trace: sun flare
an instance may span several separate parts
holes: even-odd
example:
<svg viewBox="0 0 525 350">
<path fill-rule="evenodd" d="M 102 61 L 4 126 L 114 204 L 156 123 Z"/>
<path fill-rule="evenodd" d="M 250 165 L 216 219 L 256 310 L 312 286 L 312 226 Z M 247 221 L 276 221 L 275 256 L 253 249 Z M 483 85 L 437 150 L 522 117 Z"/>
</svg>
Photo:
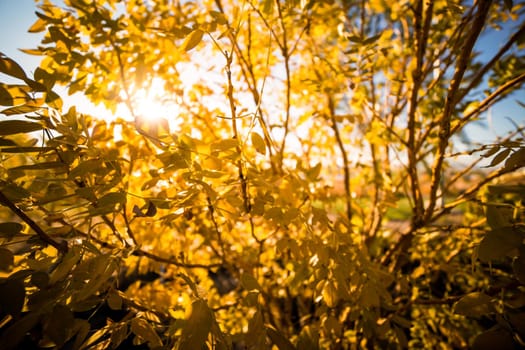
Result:
<svg viewBox="0 0 525 350">
<path fill-rule="evenodd" d="M 154 79 L 148 88 L 141 88 L 132 93 L 131 102 L 132 111 L 130 112 L 131 116 L 136 118 L 148 124 L 168 123 L 170 131 L 173 132 L 179 128 L 183 121 L 181 117 L 181 106 L 180 102 L 176 96 L 172 96 L 167 94 L 164 88 L 164 82 L 160 79 Z"/>
</svg>

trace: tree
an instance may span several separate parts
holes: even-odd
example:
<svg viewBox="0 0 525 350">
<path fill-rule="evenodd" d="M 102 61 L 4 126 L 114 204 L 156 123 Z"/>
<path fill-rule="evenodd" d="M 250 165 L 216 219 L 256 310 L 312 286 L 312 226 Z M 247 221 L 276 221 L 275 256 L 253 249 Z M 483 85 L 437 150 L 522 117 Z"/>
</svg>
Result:
<svg viewBox="0 0 525 350">
<path fill-rule="evenodd" d="M 280 349 L 411 348 L 519 347 L 525 344 L 525 257 L 523 216 L 525 151 L 522 126 L 488 145 L 465 141 L 465 128 L 480 119 L 487 110 L 519 90 L 525 80 L 523 4 L 506 1 L 268 1 L 164 1 L 66 0 L 60 5 L 42 0 L 31 32 L 44 33 L 41 46 L 23 51 L 44 57 L 31 77 L 12 59 L 0 55 L 0 72 L 13 78 L 0 85 L 0 99 L 5 117 L 0 123 L 1 170 L 0 199 L 2 210 L 0 261 L 3 276 L 0 281 L 1 343 L 6 348 L 49 346 L 68 349 L 149 347 L 154 348 Z M 55 87 L 65 86 L 69 94 L 80 93 L 114 111 L 125 104 L 132 119 L 103 120 L 63 106 Z M 172 114 L 154 118 L 139 107 L 141 94 L 160 84 L 164 87 L 159 102 L 172 107 Z M 504 43 L 489 59 L 479 60 L 480 37 L 502 26 L 513 27 Z"/>
</svg>

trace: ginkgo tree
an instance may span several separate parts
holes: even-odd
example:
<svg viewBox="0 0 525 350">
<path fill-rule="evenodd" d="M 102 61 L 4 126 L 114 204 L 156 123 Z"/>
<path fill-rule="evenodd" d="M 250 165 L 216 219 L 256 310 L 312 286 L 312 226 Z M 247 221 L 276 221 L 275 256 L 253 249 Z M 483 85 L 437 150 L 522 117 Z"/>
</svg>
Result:
<svg viewBox="0 0 525 350">
<path fill-rule="evenodd" d="M 525 345 L 525 256 L 523 215 L 525 151 L 522 126 L 487 144 L 465 141 L 466 127 L 481 120 L 492 106 L 518 94 L 525 80 L 523 1 L 369 1 L 221 0 L 196 2 L 171 0 L 42 0 L 29 31 L 43 38 L 38 48 L 22 48 L 28 54 L 42 56 L 41 65 L 31 74 L 3 53 L 0 57 L 1 86 L 0 158 L 0 343 L 5 349 L 46 347 L 65 348 L 249 349 L 518 348 Z M 56 93 L 65 89 L 64 95 L 80 94 L 114 112 L 110 121 L 63 104 L 69 98 Z M 489 58 L 479 59 L 484 34 L 504 27 L 509 35 Z"/>
</svg>

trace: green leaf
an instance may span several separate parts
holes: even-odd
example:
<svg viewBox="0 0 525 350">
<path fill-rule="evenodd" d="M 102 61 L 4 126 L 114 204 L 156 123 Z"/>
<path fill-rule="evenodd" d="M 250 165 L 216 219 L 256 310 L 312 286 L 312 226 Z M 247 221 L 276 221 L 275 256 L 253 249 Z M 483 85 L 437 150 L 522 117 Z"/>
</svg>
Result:
<svg viewBox="0 0 525 350">
<path fill-rule="evenodd" d="M 266 145 L 263 138 L 257 133 L 256 132 L 252 132 L 251 134 L 251 138 L 252 144 L 255 148 L 257 152 L 263 154 L 263 156 L 266 152 Z"/>
<path fill-rule="evenodd" d="M 28 79 L 28 78 L 22 68 L 13 60 L 9 58 L 2 53 L 0 53 L 0 72 L 19 79 L 24 80 Z"/>
<path fill-rule="evenodd" d="M 181 46 L 181 49 L 185 51 L 189 51 L 198 45 L 201 41 L 203 37 L 204 33 L 205 32 L 199 29 L 195 29 L 187 36 Z"/>
<path fill-rule="evenodd" d="M 205 300 L 199 299 L 192 303 L 192 308 L 191 313 L 182 331 L 181 337 L 178 349 L 181 350 L 188 350 L 201 349 L 208 337 L 212 325 L 213 317 L 212 313 Z"/>
<path fill-rule="evenodd" d="M 480 243 L 478 250 L 478 256 L 481 261 L 487 262 L 505 257 L 510 251 L 521 246 L 523 238 L 521 234 L 510 227 L 502 227 L 500 228 L 489 231 Z"/>
<path fill-rule="evenodd" d="M 145 319 L 139 318 L 134 318 L 131 322 L 131 331 L 136 335 L 148 342 L 148 344 L 151 348 L 162 347 L 162 341 L 152 326 Z"/>
<path fill-rule="evenodd" d="M 26 133 L 44 129 L 41 124 L 33 122 L 21 120 L 5 120 L 0 122 L 0 136 L 10 135 L 22 133 Z"/>
</svg>

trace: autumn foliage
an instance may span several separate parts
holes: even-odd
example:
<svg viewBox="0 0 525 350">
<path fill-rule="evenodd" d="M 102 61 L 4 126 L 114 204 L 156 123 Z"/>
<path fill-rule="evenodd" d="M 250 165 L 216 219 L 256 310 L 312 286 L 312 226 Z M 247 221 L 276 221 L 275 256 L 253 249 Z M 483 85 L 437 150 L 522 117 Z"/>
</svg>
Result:
<svg viewBox="0 0 525 350">
<path fill-rule="evenodd" d="M 7 56 L 0 55 L 0 113 L 0 345 L 5 349 L 51 347 L 69 349 L 388 349 L 517 348 L 525 346 L 525 245 L 523 168 L 525 164 L 524 129 L 519 126 L 492 142 L 480 144 L 465 128 L 484 119 L 489 108 L 516 96 L 525 81 L 523 1 L 378 1 L 218 0 L 213 1 L 67 0 L 62 4 L 41 0 L 30 32 L 42 37 L 41 46 L 22 50 L 43 57 L 40 66 L 31 74 Z M 113 112 L 109 120 L 63 104 L 79 93 Z M 480 58 L 484 34 L 502 27 L 509 34 L 499 47 Z"/>
</svg>

